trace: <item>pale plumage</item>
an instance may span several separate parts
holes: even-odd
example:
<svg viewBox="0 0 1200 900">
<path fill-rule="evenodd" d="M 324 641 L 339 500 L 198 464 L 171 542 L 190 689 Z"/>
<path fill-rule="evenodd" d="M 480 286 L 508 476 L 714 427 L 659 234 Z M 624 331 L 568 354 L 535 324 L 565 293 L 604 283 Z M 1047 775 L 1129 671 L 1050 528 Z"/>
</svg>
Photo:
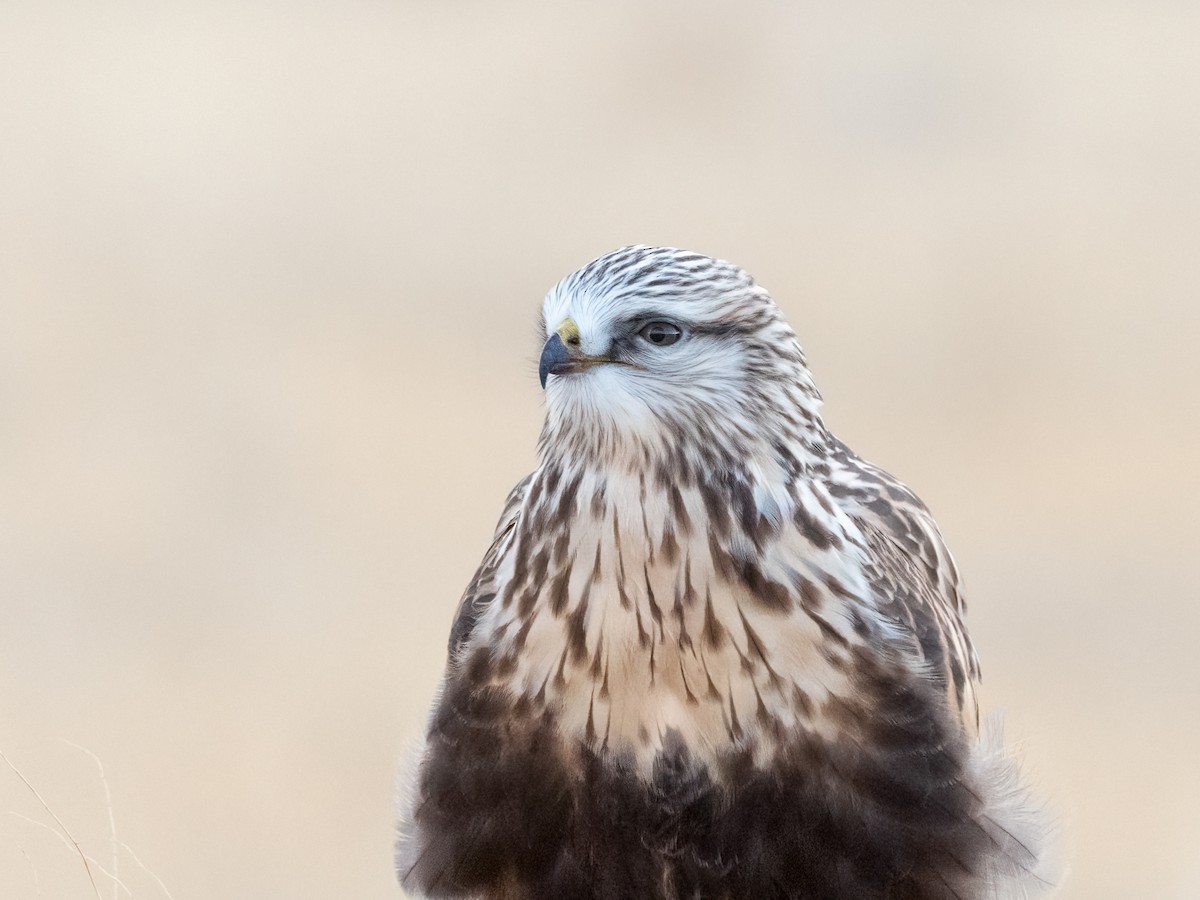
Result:
<svg viewBox="0 0 1200 900">
<path fill-rule="evenodd" d="M 545 299 L 542 371 L 548 402 L 538 468 L 511 493 L 487 554 L 463 599 L 452 631 L 448 672 L 401 809 L 398 868 L 408 891 L 433 897 L 647 900 L 795 898 L 1006 898 L 1038 895 L 1047 887 L 1040 821 L 994 736 L 980 736 L 976 694 L 978 667 L 965 627 L 958 573 L 933 520 L 919 498 L 886 473 L 861 460 L 827 431 L 819 415 L 820 400 L 795 336 L 766 292 L 737 266 L 670 248 L 628 247 L 603 256 L 558 284 Z"/>
</svg>

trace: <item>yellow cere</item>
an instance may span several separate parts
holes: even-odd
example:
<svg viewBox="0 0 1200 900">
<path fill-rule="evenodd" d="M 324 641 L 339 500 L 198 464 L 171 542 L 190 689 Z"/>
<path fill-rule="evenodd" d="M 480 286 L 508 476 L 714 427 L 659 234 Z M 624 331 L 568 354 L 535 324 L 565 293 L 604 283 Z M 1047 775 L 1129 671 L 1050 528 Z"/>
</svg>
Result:
<svg viewBox="0 0 1200 900">
<path fill-rule="evenodd" d="M 570 345 L 579 343 L 580 333 L 579 328 L 572 318 L 566 318 L 559 326 L 557 330 L 558 335 L 564 344 Z"/>
</svg>

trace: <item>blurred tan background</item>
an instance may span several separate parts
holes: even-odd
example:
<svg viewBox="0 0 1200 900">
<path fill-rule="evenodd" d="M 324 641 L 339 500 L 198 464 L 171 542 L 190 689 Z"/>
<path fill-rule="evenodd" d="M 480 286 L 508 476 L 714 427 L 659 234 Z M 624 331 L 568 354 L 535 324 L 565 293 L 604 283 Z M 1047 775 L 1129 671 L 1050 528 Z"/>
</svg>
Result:
<svg viewBox="0 0 1200 900">
<path fill-rule="evenodd" d="M 504 494 L 532 465 L 541 412 L 534 322 L 542 295 L 559 278 L 599 253 L 629 242 L 675 244 L 737 261 L 773 291 L 805 343 L 833 427 L 859 451 L 911 482 L 935 510 L 967 577 L 989 708 L 1007 710 L 1008 731 L 1063 820 L 1073 872 L 1066 899 L 1200 898 L 1200 584 L 1196 564 L 1200 525 L 1200 249 L 1200 6 L 1167 2 L 819 4 L 370 2 L 190 5 L 131 1 L 100 4 L 6 2 L 0 13 L 0 746 L 91 855 L 111 869 L 110 805 L 89 749 L 104 763 L 117 835 L 177 898 L 398 898 L 390 865 L 392 773 L 438 681 L 452 609 L 484 549 Z M 53 821 L 11 770 L 0 765 L 0 897 L 95 897 L 77 857 L 45 827 Z M 138 899 L 167 895 L 119 844 L 117 875 Z M 128 896 L 97 872 L 104 898 Z"/>
</svg>

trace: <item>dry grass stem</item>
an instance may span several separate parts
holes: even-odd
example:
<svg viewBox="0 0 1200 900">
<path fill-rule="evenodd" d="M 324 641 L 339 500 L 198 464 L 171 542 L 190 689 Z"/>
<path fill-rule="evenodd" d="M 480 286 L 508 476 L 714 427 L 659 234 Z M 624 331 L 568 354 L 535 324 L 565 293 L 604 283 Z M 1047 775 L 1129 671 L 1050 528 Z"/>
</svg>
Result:
<svg viewBox="0 0 1200 900">
<path fill-rule="evenodd" d="M 174 900 L 172 895 L 162 880 L 149 868 L 143 863 L 129 846 L 122 841 L 118 841 L 119 845 L 127 852 L 137 866 L 157 883 L 159 887 L 168 900 Z"/>
<path fill-rule="evenodd" d="M 70 842 L 83 864 L 97 900 L 103 900 L 93 874 L 89 859 L 83 852 L 79 844 L 61 820 L 38 791 L 1 750 L 0 757 L 35 796 L 46 812 L 50 815 L 61 830 L 66 839 Z M 47 827 L 43 823 L 36 823 Z"/>
<path fill-rule="evenodd" d="M 35 889 L 36 896 L 40 897 L 43 896 L 40 886 L 40 881 L 37 869 L 29 853 L 21 846 L 17 844 L 17 848 L 25 858 L 29 866 Z"/>
<path fill-rule="evenodd" d="M 118 900 L 119 866 L 118 840 L 116 834 L 114 811 L 110 787 L 106 777 L 103 765 L 98 756 L 88 748 L 64 739 L 63 742 L 91 757 L 97 768 L 104 792 L 109 829 L 111 860 L 111 876 L 113 880 L 113 900 Z"/>
<path fill-rule="evenodd" d="M 82 858 L 90 870 L 93 866 L 100 874 L 110 879 L 129 897 L 133 897 L 131 889 L 109 871 L 97 860 L 89 855 L 81 853 Z M 9 811 L 10 815 L 46 830 L 57 838 L 69 849 L 78 849 L 78 845 L 74 845 L 58 831 L 45 823 L 14 811 Z"/>
</svg>

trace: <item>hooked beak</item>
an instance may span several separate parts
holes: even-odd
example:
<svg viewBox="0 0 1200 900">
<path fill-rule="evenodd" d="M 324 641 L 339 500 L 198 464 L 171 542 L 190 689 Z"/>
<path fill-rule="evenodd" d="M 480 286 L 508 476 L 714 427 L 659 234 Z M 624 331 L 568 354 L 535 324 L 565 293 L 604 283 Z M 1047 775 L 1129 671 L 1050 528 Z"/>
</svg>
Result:
<svg viewBox="0 0 1200 900">
<path fill-rule="evenodd" d="M 539 380 L 544 390 L 549 375 L 562 375 L 581 371 L 595 365 L 614 361 L 610 356 L 588 356 L 581 351 L 579 328 L 573 320 L 568 317 L 559 327 L 557 331 L 545 344 L 539 362 Z"/>
<path fill-rule="evenodd" d="M 559 375 L 572 370 L 574 359 L 558 334 L 554 334 L 545 344 L 539 362 L 539 376 L 541 387 L 545 388 L 548 375 L 552 374 Z"/>
</svg>

